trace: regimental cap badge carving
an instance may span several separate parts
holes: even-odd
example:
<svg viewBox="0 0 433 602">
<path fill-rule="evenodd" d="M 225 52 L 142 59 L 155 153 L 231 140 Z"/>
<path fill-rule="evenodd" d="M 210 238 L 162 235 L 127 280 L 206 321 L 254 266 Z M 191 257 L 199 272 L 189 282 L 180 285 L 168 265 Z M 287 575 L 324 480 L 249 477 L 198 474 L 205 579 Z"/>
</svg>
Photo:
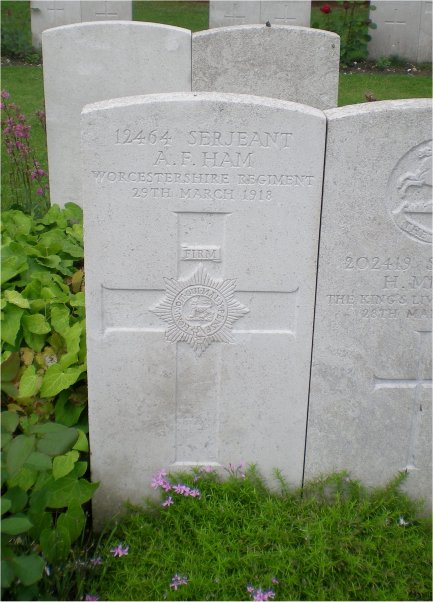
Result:
<svg viewBox="0 0 433 602">
<path fill-rule="evenodd" d="M 231 330 L 232 324 L 250 310 L 234 298 L 236 279 L 226 280 L 213 278 L 200 263 L 198 267 L 189 278 L 176 280 L 172 278 L 164 278 L 166 285 L 166 292 L 164 298 L 150 310 L 167 323 L 166 337 L 169 342 L 187 342 L 194 350 L 200 356 L 212 342 L 234 343 Z"/>
</svg>

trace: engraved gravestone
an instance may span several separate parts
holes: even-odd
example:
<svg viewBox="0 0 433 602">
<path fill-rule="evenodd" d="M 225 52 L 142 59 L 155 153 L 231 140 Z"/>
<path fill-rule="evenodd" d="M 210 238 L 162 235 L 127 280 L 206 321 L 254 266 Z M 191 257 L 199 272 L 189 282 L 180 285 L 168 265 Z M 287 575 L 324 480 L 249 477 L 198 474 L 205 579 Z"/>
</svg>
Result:
<svg viewBox="0 0 433 602">
<path fill-rule="evenodd" d="M 115 97 L 128 95 L 191 90 L 191 31 L 184 29 L 160 24 L 125 21 L 109 21 L 78 24 L 47 30 L 43 35 L 44 84 L 51 202 L 62 206 L 69 201 L 82 205 L 80 179 L 77 175 L 77 167 L 80 163 L 80 113 L 85 104 Z"/>
<path fill-rule="evenodd" d="M 372 17 L 378 28 L 370 31 L 371 39 L 368 46 L 369 58 L 374 59 L 384 56 L 390 56 L 395 55 L 416 62 L 432 62 L 432 0 L 412 0 L 406 1 L 378 0 L 374 2 L 376 9 Z"/>
<path fill-rule="evenodd" d="M 218 466 L 237 461 L 255 462 L 268 478 L 277 466 L 291 482 L 300 486 L 303 464 L 325 132 L 324 113 L 310 107 L 257 97 L 196 93 L 118 99 L 85 107 L 83 115 L 84 192 L 89 399 L 93 478 L 102 481 L 95 502 L 96 519 L 112 514 L 127 497 L 137 502 L 148 492 L 152 474 L 163 467 L 174 469 L 204 465 Z"/>
<path fill-rule="evenodd" d="M 113 20 L 132 20 L 132 2 L 128 0 L 114 1 L 116 0 L 86 0 L 82 1 L 78 0 L 33 0 L 30 2 L 31 16 L 32 43 L 35 48 L 40 48 L 42 41 L 42 34 L 46 29 L 66 25 L 88 21 Z"/>
<path fill-rule="evenodd" d="M 331 108 L 337 106 L 339 67 L 339 47 L 340 39 L 337 34 L 321 30 L 292 26 L 241 25 L 243 26 L 218 28 L 194 33 L 192 39 L 192 90 L 252 94 L 303 103 L 322 109 Z"/>
<path fill-rule="evenodd" d="M 320 248 L 311 388 L 306 457 L 306 477 L 310 478 L 322 472 L 347 469 L 355 477 L 369 484 L 382 484 L 402 470 L 408 471 L 407 489 L 411 494 L 431 500 L 431 333 L 432 271 L 431 252 L 432 230 L 432 174 L 431 101 L 422 99 L 378 102 L 327 111 L 328 131 Z"/>
<path fill-rule="evenodd" d="M 270 20 L 271 24 L 282 25 L 295 25 L 309 27 L 310 23 L 311 4 L 311 0 L 293 0 L 289 1 L 279 0 L 245 0 L 236 2 L 221 0 L 210 0 L 209 5 L 209 28 L 222 27 L 236 25 L 265 23 Z"/>
</svg>

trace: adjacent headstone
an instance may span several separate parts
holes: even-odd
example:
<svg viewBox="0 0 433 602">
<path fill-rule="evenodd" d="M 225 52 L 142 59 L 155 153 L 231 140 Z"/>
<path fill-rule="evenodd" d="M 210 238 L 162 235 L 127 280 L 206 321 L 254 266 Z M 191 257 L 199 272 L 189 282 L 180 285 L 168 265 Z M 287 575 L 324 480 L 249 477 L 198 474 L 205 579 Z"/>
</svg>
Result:
<svg viewBox="0 0 433 602">
<path fill-rule="evenodd" d="M 369 30 L 371 37 L 369 44 L 369 58 L 374 59 L 384 56 L 388 57 L 394 55 L 416 62 L 432 62 L 432 0 L 421 1 L 417 0 L 407 1 L 378 0 L 374 2 L 376 9 L 371 15 L 372 19 L 377 25 L 377 29 Z"/>
<path fill-rule="evenodd" d="M 309 27 L 310 23 L 311 4 L 311 0 L 294 0 L 290 1 L 276 0 L 249 0 L 233 2 L 233 1 L 210 0 L 209 5 L 209 28 L 249 24 L 263 24 L 269 21 L 273 24 L 278 25 L 293 25 Z"/>
<path fill-rule="evenodd" d="M 291 483 L 300 485 L 303 465 L 325 133 L 326 125 L 323 113 L 313 108 L 271 99 L 230 95 L 189 93 L 119 99 L 86 107 L 83 112 L 83 139 L 89 406 L 93 479 L 102 481 L 93 505 L 97 522 L 112 514 L 126 498 L 139 502 L 150 490 L 151 475 L 163 467 L 175 469 L 210 465 L 216 467 L 237 461 L 255 462 L 267 478 L 277 466 Z"/>
<path fill-rule="evenodd" d="M 71 201 L 81 204 L 81 183 L 76 170 L 80 164 L 80 112 L 85 104 L 126 95 L 191 90 L 191 31 L 161 24 L 120 21 L 110 21 L 78 24 L 47 30 L 43 35 L 44 80 L 51 202 L 61 205 Z"/>
<path fill-rule="evenodd" d="M 123 0 L 119 1 L 109 0 L 105 1 L 101 0 L 33 0 L 30 2 L 31 14 L 32 45 L 36 48 L 40 48 L 42 41 L 42 33 L 47 29 L 60 26 L 89 21 L 112 20 L 132 20 L 132 2 L 129 0 Z"/>
<path fill-rule="evenodd" d="M 352 476 L 368 484 L 383 484 L 401 471 L 409 471 L 406 488 L 413 496 L 431 499 L 431 381 L 432 184 L 431 101 L 426 99 L 377 102 L 327 111 L 328 131 L 313 351 L 313 359 L 306 457 L 306 478 L 333 471 L 348 470 Z"/>
<path fill-rule="evenodd" d="M 321 109 L 332 108 L 337 105 L 339 68 L 339 36 L 331 32 L 301 27 L 253 25 L 220 28 L 194 33 L 192 43 L 193 91 L 216 91 L 259 95 L 302 103 Z"/>
</svg>

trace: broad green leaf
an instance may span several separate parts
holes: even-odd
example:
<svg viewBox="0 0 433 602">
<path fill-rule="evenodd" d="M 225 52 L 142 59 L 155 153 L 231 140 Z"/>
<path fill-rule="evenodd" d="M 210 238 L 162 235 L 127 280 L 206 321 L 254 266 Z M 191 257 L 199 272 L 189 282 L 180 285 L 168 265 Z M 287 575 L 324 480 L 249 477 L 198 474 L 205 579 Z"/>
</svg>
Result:
<svg viewBox="0 0 433 602">
<path fill-rule="evenodd" d="M 1 580 L 2 588 L 9 588 L 12 584 L 15 577 L 15 574 L 11 560 L 1 560 Z"/>
<path fill-rule="evenodd" d="M 82 332 L 83 328 L 81 324 L 77 322 L 66 331 L 62 335 L 66 341 L 68 353 L 74 354 L 78 354 L 80 347 L 80 339 Z"/>
<path fill-rule="evenodd" d="M 1 367 L 1 375 L 2 381 L 10 381 L 14 380 L 18 373 L 20 366 L 20 360 L 18 352 L 13 352 L 7 359 L 2 362 Z"/>
<path fill-rule="evenodd" d="M 56 364 L 49 367 L 45 373 L 40 393 L 41 397 L 52 397 L 56 395 L 62 390 L 66 389 L 77 381 L 83 371 L 83 367 L 79 366 L 71 368 L 62 369 L 62 367 Z"/>
<path fill-rule="evenodd" d="M 69 322 L 70 312 L 65 305 L 53 305 L 51 308 L 51 324 L 55 331 L 62 335 L 68 331 L 69 327 Z"/>
<path fill-rule="evenodd" d="M 63 527 L 68 530 L 70 537 L 71 543 L 77 540 L 81 534 L 85 524 L 85 515 L 80 505 L 76 504 L 72 504 L 65 513 L 60 515 L 57 521 L 57 527 Z"/>
<path fill-rule="evenodd" d="M 12 505 L 12 504 L 11 500 L 6 498 L 3 496 L 2 495 L 0 502 L 1 500 L 1 515 L 5 514 L 7 512 L 11 509 Z"/>
<path fill-rule="evenodd" d="M 42 438 L 38 439 L 36 445 L 37 451 L 44 453 L 50 456 L 55 456 L 64 454 L 71 449 L 78 439 L 78 433 L 77 429 L 67 427 L 63 425 L 55 423 L 47 423 L 43 425 L 37 425 L 32 428 L 32 432 L 38 433 L 43 435 Z"/>
<path fill-rule="evenodd" d="M 35 437 L 31 437 L 24 435 L 19 435 L 14 438 L 8 448 L 6 458 L 6 465 L 9 476 L 12 476 L 19 471 L 35 447 Z"/>
<path fill-rule="evenodd" d="M 56 421 L 68 426 L 72 426 L 76 424 L 82 412 L 86 406 L 83 404 L 70 403 L 69 399 L 69 395 L 68 391 L 65 391 L 60 394 L 55 406 L 55 415 Z M 79 438 L 77 442 L 74 446 L 75 449 L 80 449 L 75 446 L 79 443 L 80 439 Z M 84 452 L 88 450 L 80 450 Z"/>
<path fill-rule="evenodd" d="M 54 529 L 47 529 L 43 531 L 40 536 L 40 542 L 43 553 L 49 562 L 56 563 L 66 559 L 70 550 L 71 542 L 68 529 L 62 526 L 59 526 Z"/>
<path fill-rule="evenodd" d="M 78 362 L 78 354 L 76 353 L 67 353 L 63 355 L 62 356 L 58 363 L 60 367 L 64 370 L 68 368 L 72 365 Z"/>
<path fill-rule="evenodd" d="M 5 297 L 8 302 L 21 308 L 29 308 L 30 304 L 28 300 L 24 297 L 18 291 L 12 290 L 7 290 L 3 293 Z"/>
<path fill-rule="evenodd" d="M 84 307 L 85 305 L 85 298 L 84 293 L 80 291 L 71 297 L 70 301 L 70 305 L 74 307 Z"/>
<path fill-rule="evenodd" d="M 27 517 L 23 516 L 16 516 L 12 517 L 9 517 L 1 520 L 1 532 L 10 535 L 17 535 L 25 532 L 29 530 L 33 526 L 31 522 Z"/>
<path fill-rule="evenodd" d="M 25 491 L 28 491 L 34 484 L 36 480 L 38 475 L 37 471 L 31 468 L 24 466 L 21 470 L 14 475 L 8 477 L 7 481 L 10 488 L 15 487 L 19 487 Z"/>
<path fill-rule="evenodd" d="M 50 255 L 46 257 L 40 257 L 36 259 L 36 262 L 44 266 L 51 268 L 58 268 L 59 265 L 61 261 L 61 258 L 57 255 Z"/>
<path fill-rule="evenodd" d="M 51 326 L 43 315 L 39 313 L 35 314 L 28 314 L 23 317 L 23 324 L 31 333 L 40 335 L 45 334 L 51 331 Z"/>
<path fill-rule="evenodd" d="M 25 324 L 23 324 L 23 332 L 24 338 L 28 346 L 36 351 L 40 351 L 43 349 L 46 339 L 46 335 L 35 334 L 29 331 Z"/>
<path fill-rule="evenodd" d="M 72 202 L 67 202 L 64 206 L 63 211 L 65 216 L 70 223 L 76 223 L 81 225 L 83 218 L 83 211 L 81 207 L 76 204 Z"/>
<path fill-rule="evenodd" d="M 1 500 L 9 500 L 11 504 L 11 511 L 15 514 L 22 511 L 25 507 L 27 503 L 28 499 L 28 494 L 19 487 L 15 487 L 10 489 L 2 496 Z"/>
<path fill-rule="evenodd" d="M 42 576 L 45 565 L 45 563 L 43 559 L 35 554 L 28 555 L 16 556 L 11 562 L 17 576 L 23 584 L 23 585 L 28 586 L 40 580 Z"/>
<path fill-rule="evenodd" d="M 78 479 L 79 478 L 85 475 L 86 472 L 88 467 L 88 463 L 85 461 L 78 461 L 80 462 L 76 462 L 76 463 L 73 470 L 68 476 L 73 477 Z"/>
<path fill-rule="evenodd" d="M 28 512 L 29 519 L 31 520 L 34 526 L 32 528 L 29 532 L 29 535 L 35 539 L 39 540 L 41 532 L 46 529 L 51 529 L 52 523 L 52 514 L 49 512 L 34 512 L 31 508 Z"/>
<path fill-rule="evenodd" d="M 78 479 L 68 476 L 67 476 L 54 482 L 49 488 L 47 495 L 47 506 L 53 508 L 61 508 L 76 504 L 81 505 L 90 500 L 100 483 L 90 483 L 86 480 L 82 479 L 76 480 Z"/>
<path fill-rule="evenodd" d="M 1 285 L 12 279 L 19 274 L 25 271 L 28 266 L 26 257 L 21 255 L 17 256 L 10 255 L 9 257 L 4 255 L 4 246 L 2 250 L 1 271 Z"/>
<path fill-rule="evenodd" d="M 1 413 L 1 427 L 10 433 L 13 433 L 18 425 L 19 419 L 18 414 L 14 412 L 6 411 Z"/>
<path fill-rule="evenodd" d="M 67 452 L 65 455 L 58 456 L 53 459 L 53 476 L 55 480 L 63 477 L 70 473 L 73 469 L 74 465 L 77 461 L 79 457 L 79 452 L 75 450 Z"/>
<path fill-rule="evenodd" d="M 11 345 L 14 345 L 18 333 L 20 329 L 22 316 L 25 310 L 15 305 L 8 304 L 4 310 L 4 314 L 1 325 L 1 338 L 5 341 Z"/>
<path fill-rule="evenodd" d="M 33 365 L 31 365 L 26 368 L 22 374 L 19 385 L 19 397 L 22 398 L 31 397 L 35 395 L 40 387 L 42 380 L 41 375 L 36 374 L 36 367 Z"/>
<path fill-rule="evenodd" d="M 26 459 L 25 465 L 38 471 L 52 470 L 52 462 L 51 457 L 46 454 L 36 451 L 31 453 L 27 460 Z"/>
<path fill-rule="evenodd" d="M 79 451 L 87 452 L 89 451 L 89 447 L 88 440 L 86 435 L 82 430 L 78 429 L 79 436 L 78 439 L 73 448 Z"/>
<path fill-rule="evenodd" d="M 31 231 L 32 225 L 32 218 L 19 210 L 10 210 L 2 213 L 2 224 L 10 235 L 15 239 L 19 233 L 20 234 L 29 235 Z"/>
</svg>

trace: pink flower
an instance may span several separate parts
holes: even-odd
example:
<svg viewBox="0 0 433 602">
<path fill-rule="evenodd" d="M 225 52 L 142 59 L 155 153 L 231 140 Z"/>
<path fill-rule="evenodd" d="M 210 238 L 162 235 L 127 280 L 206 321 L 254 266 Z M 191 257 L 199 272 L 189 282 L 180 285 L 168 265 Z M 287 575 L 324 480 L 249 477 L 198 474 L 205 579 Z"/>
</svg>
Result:
<svg viewBox="0 0 433 602">
<path fill-rule="evenodd" d="M 43 188 L 38 188 L 36 192 L 36 193 L 40 196 L 44 195 L 44 191 Z"/>
<path fill-rule="evenodd" d="M 93 558 L 89 560 L 90 565 L 95 566 L 103 564 L 101 563 L 103 562 L 101 557 L 99 556 L 94 558 Z"/>
<path fill-rule="evenodd" d="M 123 547 L 122 544 L 119 544 L 110 550 L 111 554 L 115 557 L 119 557 L 128 555 L 129 547 L 130 546 L 127 546 Z"/>
<path fill-rule="evenodd" d="M 174 502 L 171 496 L 168 496 L 164 502 L 162 504 L 163 507 L 168 507 L 174 503 Z"/>
<path fill-rule="evenodd" d="M 0 96 L 3 98 L 9 98 L 10 96 L 9 92 L 5 91 L 7 90 L 2 90 Z"/>
<path fill-rule="evenodd" d="M 99 599 L 99 597 L 95 595 L 90 594 L 86 594 L 84 600 L 87 601 L 98 601 Z"/>
<path fill-rule="evenodd" d="M 171 490 L 171 485 L 167 478 L 166 479 L 167 474 L 165 470 L 161 469 L 153 478 L 151 484 L 151 488 L 156 488 L 160 487 L 166 491 L 167 492 Z"/>
<path fill-rule="evenodd" d="M 182 585 L 187 585 L 188 581 L 187 577 L 185 576 L 181 576 L 177 574 L 175 574 L 172 578 L 170 586 L 172 589 L 176 590 Z"/>
</svg>

